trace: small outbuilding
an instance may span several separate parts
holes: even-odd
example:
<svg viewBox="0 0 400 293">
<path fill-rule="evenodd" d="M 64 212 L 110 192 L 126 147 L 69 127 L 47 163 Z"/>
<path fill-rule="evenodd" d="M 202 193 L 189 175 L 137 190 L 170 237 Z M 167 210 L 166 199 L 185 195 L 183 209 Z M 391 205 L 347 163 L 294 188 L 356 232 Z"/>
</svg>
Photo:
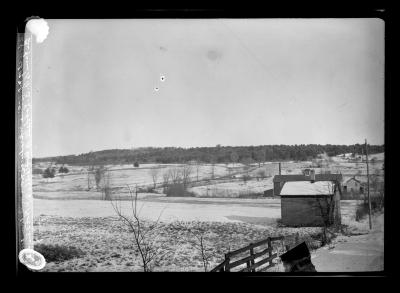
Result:
<svg viewBox="0 0 400 293">
<path fill-rule="evenodd" d="M 340 213 L 340 183 L 336 181 L 313 181 L 305 180 L 303 181 L 298 181 L 286 182 L 280 190 L 281 202 L 281 220 L 283 225 L 299 227 L 300 226 L 324 226 L 325 224 L 330 225 L 334 223 L 340 223 L 341 214 Z"/>
</svg>

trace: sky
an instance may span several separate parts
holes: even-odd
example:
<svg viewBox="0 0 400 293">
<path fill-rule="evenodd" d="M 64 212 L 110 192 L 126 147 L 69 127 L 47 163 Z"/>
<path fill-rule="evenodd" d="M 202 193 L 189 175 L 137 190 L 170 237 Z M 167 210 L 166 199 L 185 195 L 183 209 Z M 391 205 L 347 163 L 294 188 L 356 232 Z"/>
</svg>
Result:
<svg viewBox="0 0 400 293">
<path fill-rule="evenodd" d="M 384 144 L 384 21 L 372 19 L 156 19 L 106 20 L 46 20 L 49 26 L 49 34 L 42 43 L 33 43 L 32 52 L 32 123 L 33 157 L 77 154 L 106 149 L 173 146 L 180 147 L 265 145 L 276 144 L 344 144 L 363 143 L 366 138 L 370 144 Z"/>
</svg>

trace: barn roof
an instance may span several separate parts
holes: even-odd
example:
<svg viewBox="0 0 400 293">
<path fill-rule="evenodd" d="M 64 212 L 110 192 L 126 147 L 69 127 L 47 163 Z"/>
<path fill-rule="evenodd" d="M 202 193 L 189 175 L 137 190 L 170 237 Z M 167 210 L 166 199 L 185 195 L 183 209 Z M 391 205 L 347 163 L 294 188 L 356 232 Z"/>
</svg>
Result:
<svg viewBox="0 0 400 293">
<path fill-rule="evenodd" d="M 301 174 L 298 174 L 294 175 L 275 175 L 273 179 L 273 182 L 285 182 L 304 181 L 310 181 L 310 176 L 308 176 Z M 315 174 L 315 181 L 334 181 L 341 182 L 342 180 L 342 174 Z"/>
<path fill-rule="evenodd" d="M 355 182 L 361 183 L 361 181 L 353 177 L 349 178 L 346 182 L 346 183 L 352 180 L 357 181 Z"/>
<path fill-rule="evenodd" d="M 328 195 L 333 194 L 334 188 L 334 182 L 330 181 L 318 181 L 313 183 L 309 181 L 299 181 L 295 182 L 286 182 L 282 188 L 280 194 L 281 196 L 290 195 Z"/>
</svg>

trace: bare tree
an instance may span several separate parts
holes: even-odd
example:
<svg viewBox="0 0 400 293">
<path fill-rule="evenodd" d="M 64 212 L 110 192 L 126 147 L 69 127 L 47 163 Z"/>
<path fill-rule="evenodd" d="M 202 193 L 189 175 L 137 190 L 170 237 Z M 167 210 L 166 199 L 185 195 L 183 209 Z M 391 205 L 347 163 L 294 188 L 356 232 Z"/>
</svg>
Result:
<svg viewBox="0 0 400 293">
<path fill-rule="evenodd" d="M 111 180 L 110 171 L 106 170 L 103 174 L 102 186 L 101 189 L 104 201 L 105 200 L 110 200 L 112 199 L 112 195 Z"/>
<path fill-rule="evenodd" d="M 96 185 L 97 190 L 101 190 L 101 183 L 103 179 L 105 170 L 103 166 L 99 166 L 95 171 L 94 174 Z"/>
<path fill-rule="evenodd" d="M 91 187 L 90 184 L 90 171 L 88 168 L 87 173 L 87 185 L 88 183 L 87 191 L 89 191 Z"/>
<path fill-rule="evenodd" d="M 323 222 L 323 232 L 322 245 L 329 244 L 331 238 L 328 237 L 328 233 L 334 236 L 334 232 L 328 229 L 334 224 L 334 228 L 341 228 L 340 201 L 340 196 L 341 192 L 339 183 L 328 182 L 324 189 L 319 193 L 323 194 L 327 194 L 327 196 L 323 196 L 322 198 L 316 197 L 317 202 L 321 213 L 321 217 Z"/>
<path fill-rule="evenodd" d="M 152 177 L 153 185 L 153 189 L 155 189 L 157 184 L 157 180 L 160 172 L 160 169 L 156 168 L 151 168 L 149 171 L 150 176 Z"/>
<path fill-rule="evenodd" d="M 146 225 L 145 221 L 140 216 L 140 212 L 143 207 L 143 204 L 138 212 L 138 208 L 137 193 L 137 187 L 135 193 L 132 190 L 128 184 L 131 207 L 130 206 L 131 216 L 124 215 L 122 211 L 121 199 L 112 199 L 111 204 L 118 217 L 128 228 L 133 235 L 135 247 L 139 253 L 141 262 L 141 266 L 144 272 L 149 272 L 153 270 L 153 265 L 161 258 L 166 254 L 161 252 L 160 249 L 157 245 L 157 233 L 153 233 L 159 228 L 159 220 L 163 211 L 160 214 L 157 220 L 151 224 Z"/>
<path fill-rule="evenodd" d="M 199 161 L 196 161 L 196 166 L 195 164 L 196 172 L 196 181 L 199 181 L 199 171 L 201 167 L 201 166 Z"/>
<path fill-rule="evenodd" d="M 170 168 L 168 172 L 170 180 L 171 180 L 173 184 L 176 184 L 180 182 L 181 180 L 181 170 L 177 168 Z"/>
<path fill-rule="evenodd" d="M 162 178 L 163 176 L 163 187 L 166 188 L 167 188 L 169 184 L 170 176 L 169 172 L 167 171 L 168 172 L 164 172 Z"/>
<path fill-rule="evenodd" d="M 383 180 L 380 179 L 380 173 L 379 169 L 374 170 L 374 174 L 370 176 L 370 184 L 371 188 L 374 192 L 374 196 L 377 196 L 379 200 L 378 200 L 377 204 L 379 205 L 375 208 L 381 209 L 383 208 L 384 200 L 384 184 Z M 365 197 L 364 200 L 366 200 Z"/>
<path fill-rule="evenodd" d="M 239 157 L 237 153 L 234 151 L 230 154 L 231 161 L 234 167 L 234 163 L 238 161 Z"/>
<path fill-rule="evenodd" d="M 258 162 L 259 168 L 261 167 L 261 163 L 264 163 L 265 159 L 265 152 L 262 150 L 260 150 L 256 152 L 256 158 Z"/>
<path fill-rule="evenodd" d="M 211 164 L 211 178 L 214 179 L 215 177 L 215 164 L 214 160 Z"/>
<path fill-rule="evenodd" d="M 181 174 L 184 187 L 185 191 L 188 185 L 190 181 L 190 176 L 192 173 L 192 166 L 187 164 L 188 165 L 184 165 L 181 170 Z"/>
</svg>

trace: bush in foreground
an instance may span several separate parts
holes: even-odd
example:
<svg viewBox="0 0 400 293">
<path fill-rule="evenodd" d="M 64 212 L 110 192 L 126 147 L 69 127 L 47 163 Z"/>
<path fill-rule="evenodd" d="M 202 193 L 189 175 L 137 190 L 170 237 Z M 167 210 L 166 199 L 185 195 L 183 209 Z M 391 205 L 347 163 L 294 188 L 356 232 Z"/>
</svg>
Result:
<svg viewBox="0 0 400 293">
<path fill-rule="evenodd" d="M 47 263 L 48 262 L 52 262 L 63 261 L 68 260 L 74 258 L 78 258 L 84 255 L 84 253 L 81 249 L 71 246 L 56 245 L 46 244 L 39 244 L 35 245 L 34 249 L 40 253 L 45 257 Z"/>
</svg>

